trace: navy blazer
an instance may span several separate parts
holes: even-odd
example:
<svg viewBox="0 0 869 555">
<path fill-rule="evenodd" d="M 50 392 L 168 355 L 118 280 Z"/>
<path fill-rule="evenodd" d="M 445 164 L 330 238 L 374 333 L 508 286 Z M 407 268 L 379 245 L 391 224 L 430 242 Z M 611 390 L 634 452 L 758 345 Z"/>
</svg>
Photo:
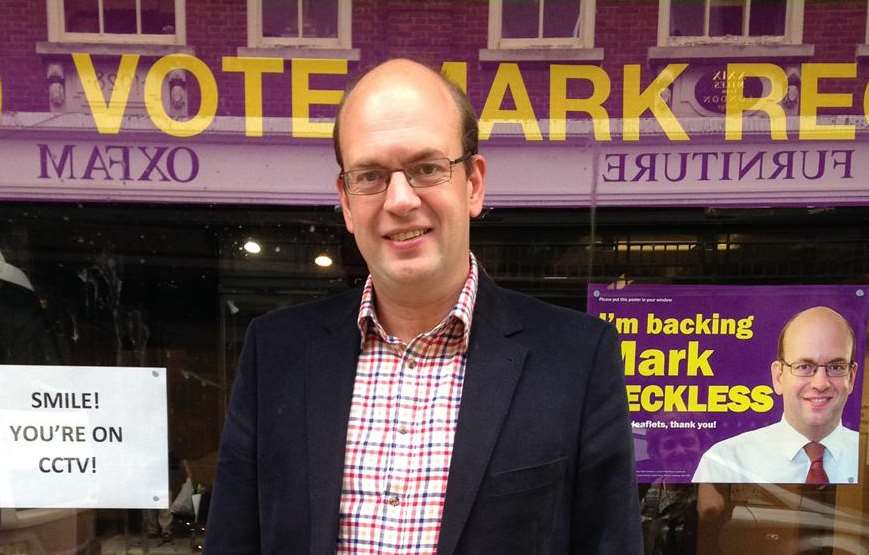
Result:
<svg viewBox="0 0 869 555">
<path fill-rule="evenodd" d="M 631 435 L 617 335 L 613 327 L 596 318 L 497 287 L 481 272 L 438 547 L 440 554 L 482 554 L 643 553 Z M 329 299 L 276 311 L 253 320 L 248 332 L 222 436 L 217 475 L 207 526 L 206 554 L 334 553 L 336 548 L 346 434 L 360 340 L 356 322 L 361 291 L 354 290 Z"/>
</svg>

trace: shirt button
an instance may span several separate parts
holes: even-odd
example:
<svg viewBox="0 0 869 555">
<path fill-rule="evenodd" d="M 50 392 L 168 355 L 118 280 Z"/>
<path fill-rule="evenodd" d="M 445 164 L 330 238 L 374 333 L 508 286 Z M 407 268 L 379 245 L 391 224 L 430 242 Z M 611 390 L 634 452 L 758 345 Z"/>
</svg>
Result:
<svg viewBox="0 0 869 555">
<path fill-rule="evenodd" d="M 416 363 L 413 358 L 409 358 L 406 364 L 408 368 L 413 369 L 416 367 Z"/>
<path fill-rule="evenodd" d="M 408 427 L 404 425 L 400 425 L 398 428 L 398 430 L 399 434 L 404 435 L 408 433 L 409 431 Z"/>
<path fill-rule="evenodd" d="M 398 496 L 391 496 L 387 499 L 387 503 L 391 506 L 395 506 L 399 505 L 400 501 Z"/>
</svg>

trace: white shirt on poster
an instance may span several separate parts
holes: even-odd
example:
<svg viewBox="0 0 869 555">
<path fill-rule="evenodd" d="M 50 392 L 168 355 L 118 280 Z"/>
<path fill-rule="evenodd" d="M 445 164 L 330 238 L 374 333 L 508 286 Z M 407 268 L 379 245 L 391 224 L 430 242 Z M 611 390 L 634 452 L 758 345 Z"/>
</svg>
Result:
<svg viewBox="0 0 869 555">
<path fill-rule="evenodd" d="M 809 441 L 782 418 L 778 423 L 743 433 L 716 443 L 703 454 L 692 479 L 696 483 L 804 483 L 810 466 L 810 460 L 803 448 Z M 859 433 L 840 425 L 819 442 L 825 446 L 823 461 L 824 469 L 831 483 L 858 483 L 858 457 Z"/>
</svg>

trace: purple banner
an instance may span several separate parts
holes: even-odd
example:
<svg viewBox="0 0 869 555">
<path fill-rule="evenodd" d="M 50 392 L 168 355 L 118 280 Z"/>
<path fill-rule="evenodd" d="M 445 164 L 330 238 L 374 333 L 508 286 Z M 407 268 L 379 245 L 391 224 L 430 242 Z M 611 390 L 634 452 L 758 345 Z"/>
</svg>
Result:
<svg viewBox="0 0 869 555">
<path fill-rule="evenodd" d="M 635 441 L 638 482 L 660 482 L 857 483 L 858 445 L 869 286 L 703 286 L 631 285 L 618 289 L 608 285 L 590 284 L 587 312 L 614 324 L 620 333 L 628 401 Z"/>
</svg>

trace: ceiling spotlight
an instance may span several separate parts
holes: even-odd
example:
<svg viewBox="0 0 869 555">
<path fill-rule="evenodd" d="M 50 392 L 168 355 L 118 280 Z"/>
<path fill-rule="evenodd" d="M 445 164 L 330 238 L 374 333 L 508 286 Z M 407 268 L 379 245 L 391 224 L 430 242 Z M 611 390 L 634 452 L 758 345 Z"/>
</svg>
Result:
<svg viewBox="0 0 869 555">
<path fill-rule="evenodd" d="M 245 251 L 251 254 L 259 254 L 262 249 L 260 244 L 253 239 L 249 239 L 243 246 Z"/>
<path fill-rule="evenodd" d="M 314 261 L 317 266 L 325 268 L 332 266 L 333 262 L 332 258 L 328 254 L 322 253 L 317 256 Z"/>
</svg>

